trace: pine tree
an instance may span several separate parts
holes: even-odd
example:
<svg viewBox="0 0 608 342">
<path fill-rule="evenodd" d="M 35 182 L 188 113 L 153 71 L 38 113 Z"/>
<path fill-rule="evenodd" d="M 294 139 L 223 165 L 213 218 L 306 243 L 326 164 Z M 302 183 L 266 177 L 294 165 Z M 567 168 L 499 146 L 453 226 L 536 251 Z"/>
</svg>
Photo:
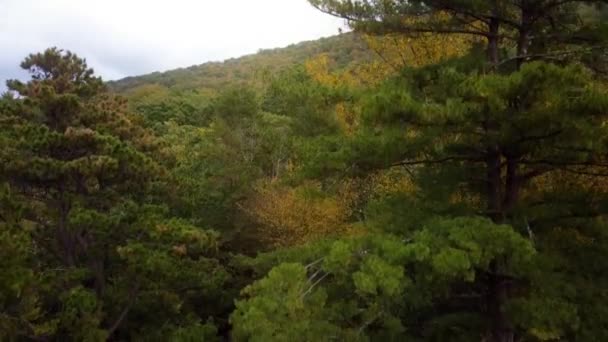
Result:
<svg viewBox="0 0 608 342">
<path fill-rule="evenodd" d="M 14 230 L 33 246 L 26 257 L 35 258 L 36 263 L 29 264 L 31 275 L 39 284 L 33 286 L 40 297 L 37 321 L 44 329 L 21 323 L 11 337 L 48 338 L 97 341 L 112 338 L 128 338 L 152 333 L 145 328 L 164 318 L 167 327 L 196 325 L 207 318 L 202 310 L 198 322 L 191 307 L 174 309 L 189 292 L 188 287 L 203 289 L 195 300 L 207 299 L 205 289 L 216 290 L 226 276 L 213 258 L 217 251 L 217 234 L 194 227 L 187 222 L 170 218 L 156 200 L 156 188 L 162 184 L 164 171 L 151 157 L 154 145 L 154 137 L 133 122 L 122 99 L 107 92 L 101 79 L 95 76 L 84 60 L 71 53 L 54 48 L 28 56 L 20 66 L 32 74 L 29 82 L 9 81 L 7 86 L 13 95 L 3 99 L 0 114 L 1 131 L 0 138 L 0 181 L 10 189 L 10 201 L 21 208 L 21 217 L 10 222 L 10 209 L 1 208 L 0 221 L 3 239 Z M 134 314 L 143 318 L 151 306 L 156 308 L 155 316 L 139 322 L 128 319 Z M 158 331 L 158 335 L 172 331 Z"/>
<path fill-rule="evenodd" d="M 575 54 L 589 53 L 598 49 L 605 49 L 605 24 L 598 18 L 583 17 L 583 7 L 600 8 L 608 2 L 604 0 L 587 1 L 573 0 L 560 1 L 556 0 L 485 1 L 467 0 L 463 1 L 429 0 L 404 1 L 399 0 L 308 0 L 311 4 L 322 11 L 348 20 L 350 25 L 358 31 L 380 34 L 389 33 L 402 33 L 412 35 L 429 33 L 442 34 L 462 34 L 482 38 L 487 44 L 487 67 L 492 70 L 510 61 L 515 61 L 517 66 L 528 60 L 542 58 L 561 58 Z"/>
<path fill-rule="evenodd" d="M 557 226 L 570 223 L 559 219 L 560 202 L 543 201 L 543 205 L 554 205 L 550 214 L 538 211 L 528 199 L 538 181 L 567 174 L 571 183 L 585 174 L 598 179 L 605 176 L 605 132 L 603 128 L 607 108 L 605 86 L 595 80 L 595 75 L 580 66 L 560 66 L 533 61 L 546 60 L 563 65 L 573 61 L 582 61 L 605 47 L 601 21 L 581 18 L 582 1 L 325 1 L 310 1 L 321 10 L 347 19 L 355 30 L 376 34 L 397 33 L 416 35 L 429 33 L 469 35 L 485 39 L 485 60 L 479 67 L 471 68 L 458 63 L 424 69 L 410 74 L 409 80 L 389 83 L 367 100 L 368 107 L 364 110 L 365 126 L 347 149 L 336 157 L 348 159 L 334 165 L 354 165 L 361 168 L 406 167 L 424 184 L 438 183 L 455 193 L 459 191 L 478 199 L 462 214 L 487 216 L 496 224 L 505 223 L 529 229 L 546 229 L 547 220 Z M 506 308 L 517 288 L 529 280 L 512 278 L 499 258 L 488 264 L 484 285 L 488 292 L 482 309 L 491 322 L 489 331 L 494 341 L 513 341 L 516 328 Z M 602 199 L 593 205 L 588 203 L 594 210 L 575 214 L 591 218 L 605 214 Z M 449 191 L 439 191 L 445 193 L 442 203 L 448 202 Z M 605 1 L 585 2 L 599 7 Z M 453 208 L 442 213 L 456 215 Z"/>
</svg>

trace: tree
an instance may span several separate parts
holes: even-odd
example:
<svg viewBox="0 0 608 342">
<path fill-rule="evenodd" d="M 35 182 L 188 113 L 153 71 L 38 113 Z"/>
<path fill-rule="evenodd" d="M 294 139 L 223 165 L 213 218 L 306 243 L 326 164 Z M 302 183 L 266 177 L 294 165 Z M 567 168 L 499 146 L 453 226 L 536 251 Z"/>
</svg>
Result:
<svg viewBox="0 0 608 342">
<path fill-rule="evenodd" d="M 308 243 L 324 238 L 344 235 L 353 228 L 349 226 L 349 221 L 352 215 L 352 206 L 355 200 L 354 185 L 350 182 L 343 182 L 335 195 L 331 196 L 321 191 L 320 183 L 310 183 L 295 187 L 290 187 L 265 180 L 256 185 L 254 195 L 250 196 L 243 206 L 244 210 L 259 226 L 259 241 L 274 247 L 286 247 Z"/>
<path fill-rule="evenodd" d="M 402 33 L 415 35 L 428 33 L 443 34 L 462 34 L 479 37 L 486 39 L 488 68 L 494 69 L 509 61 L 516 61 L 518 66 L 527 60 L 550 57 L 559 58 L 604 47 L 601 31 L 596 29 L 603 24 L 600 20 L 582 21 L 580 15 L 581 5 L 602 6 L 606 0 L 586 1 L 575 0 L 557 1 L 552 0 L 530 1 L 474 1 L 422 0 L 412 1 L 390 0 L 308 0 L 311 4 L 322 11 L 347 19 L 356 30 L 375 33 Z M 565 51 L 554 50 L 574 45 L 585 48 Z"/>
<path fill-rule="evenodd" d="M 185 125 L 202 126 L 208 123 L 209 119 L 204 112 L 205 105 L 208 105 L 208 98 L 198 92 L 183 92 L 171 91 L 167 88 L 156 84 L 152 85 L 141 86 L 131 90 L 125 94 L 129 99 L 128 107 L 141 116 L 141 120 L 147 125 L 145 126 L 153 129 L 157 132 L 162 132 L 164 123 L 168 121 L 173 121 L 181 125 Z"/>
<path fill-rule="evenodd" d="M 405 245 L 399 236 L 379 233 L 301 247 L 293 250 L 274 253 L 274 257 L 283 263 L 271 270 L 266 277 L 243 290 L 244 298 L 237 303 L 237 308 L 231 317 L 237 341 L 275 336 L 281 340 L 303 335 L 308 340 L 333 338 L 349 340 L 417 340 L 440 341 L 445 339 L 468 341 L 482 338 L 479 326 L 480 318 L 469 312 L 471 307 L 455 302 L 451 304 L 460 314 L 442 315 L 434 311 L 437 302 L 445 303 L 455 281 L 474 283 L 477 277 L 483 277 L 483 272 L 495 257 L 504 258 L 513 273 L 525 272 L 530 267 L 535 252 L 530 243 L 507 226 L 497 226 L 487 219 L 462 218 L 433 221 L 411 237 L 411 242 Z M 268 256 L 264 255 L 257 259 L 262 266 Z"/>
<path fill-rule="evenodd" d="M 0 220 L 3 244 L 8 242 L 7 233 L 20 238 L 22 244 L 16 252 L 31 252 L 22 256 L 15 254 L 16 262 L 33 258 L 37 262 L 29 264 L 30 274 L 39 284 L 32 290 L 40 296 L 39 308 L 28 317 L 36 322 L 19 325 L 10 338 L 48 338 L 95 341 L 149 335 L 144 327 L 158 323 L 151 318 L 144 322 L 132 320 L 133 315 L 142 317 L 152 307 L 156 308 L 155 318 L 176 326 L 194 324 L 207 319 L 204 312 L 182 304 L 190 300 L 205 300 L 208 293 L 217 289 L 227 277 L 214 258 L 218 250 L 216 233 L 200 229 L 184 221 L 170 218 L 156 200 L 158 188 L 163 184 L 163 169 L 151 157 L 155 140 L 150 133 L 133 123 L 123 100 L 106 92 L 104 84 L 80 58 L 70 52 L 53 48 L 26 58 L 21 66 L 33 75 L 29 82 L 9 81 L 8 86 L 18 97 L 3 99 L 0 114 L 2 129 L 0 136 L 0 181 L 8 185 L 10 201 L 21 208 L 21 216 L 15 219 L 9 208 L 1 207 Z M 187 289 L 193 286 L 202 289 L 196 297 Z"/>
<path fill-rule="evenodd" d="M 607 107 L 605 86 L 593 80 L 592 74 L 578 66 L 562 67 L 540 63 L 529 63 L 511 75 L 472 75 L 453 66 L 433 67 L 411 72 L 410 76 L 387 83 L 365 101 L 361 128 L 354 136 L 343 139 L 336 152 L 327 152 L 309 160 L 315 170 L 344 172 L 344 165 L 357 172 L 382 168 L 403 168 L 411 174 L 419 190 L 412 196 L 395 197 L 400 203 L 385 201 L 374 208 L 375 212 L 385 211 L 393 214 L 387 224 L 375 228 L 384 231 L 389 229 L 407 239 L 431 217 L 484 215 L 498 222 L 510 224 L 522 236 L 533 236 L 544 257 L 558 260 L 556 246 L 546 240 L 555 227 L 564 226 L 596 239 L 597 248 L 602 248 L 603 234 L 594 230 L 594 218 L 605 215 L 605 192 L 582 185 L 584 175 L 591 184 L 605 182 L 605 134 L 603 124 Z M 542 280 L 553 276 L 553 266 L 545 265 L 538 270 L 545 275 L 520 274 L 521 278 L 512 276 L 500 259 L 483 271 L 474 288 L 457 284 L 453 298 L 481 292 L 487 291 L 478 310 L 492 321 L 494 337 L 505 330 L 496 326 L 501 322 L 510 322 L 513 316 L 506 310 L 509 305 L 519 300 L 541 303 L 560 302 L 567 293 L 565 289 L 553 290 Z M 500 166 L 488 173 L 486 152 L 495 145 L 501 153 Z M 551 329 L 538 329 L 537 335 L 556 336 L 568 332 L 555 330 L 558 325 Z M 329 145 L 320 145 L 319 151 L 336 150 L 335 140 Z M 496 197 L 488 197 L 488 186 L 498 190 Z M 488 177 L 494 175 L 500 184 L 494 188 Z M 604 279 L 598 275 L 591 284 L 602 284 Z M 440 317 L 450 310 L 449 305 L 435 315 Z M 516 330 L 515 323 L 507 323 L 508 329 Z M 536 307 L 529 303 L 526 310 L 535 311 Z M 454 201 L 454 196 L 471 199 Z M 563 310 L 552 311 L 557 317 Z M 565 85 L 557 90 L 553 84 Z M 493 126 L 484 126 L 491 119 Z M 543 186 L 534 181 L 546 181 Z M 587 309 L 582 306 L 577 309 L 583 312 Z"/>
<path fill-rule="evenodd" d="M 370 107 L 363 111 L 368 120 L 358 139 L 353 140 L 351 162 L 362 167 L 402 166 L 417 173 L 420 182 L 439 178 L 444 187 L 452 183 L 451 191 L 466 189 L 481 199 L 482 207 L 470 206 L 468 214 L 482 214 L 499 224 L 508 223 L 516 226 L 534 212 L 533 205 L 526 201 L 523 194 L 528 192 L 530 182 L 541 175 L 566 172 L 572 177 L 592 171 L 597 178 L 604 175 L 605 132 L 601 128 L 606 110 L 604 86 L 594 80 L 594 75 L 578 66 L 560 67 L 552 64 L 530 63 L 535 60 L 548 60 L 564 65 L 571 61 L 580 61 L 605 48 L 605 36 L 601 35 L 603 23 L 599 20 L 581 16 L 585 5 L 602 6 L 605 1 L 529 1 L 355 1 L 311 0 L 311 4 L 325 12 L 347 19 L 355 30 L 374 34 L 401 33 L 416 36 L 428 33 L 466 35 L 485 39 L 486 63 L 472 69 L 454 63 L 414 72 L 410 82 L 388 84 L 369 100 Z M 513 341 L 514 328 L 505 308 L 510 298 L 512 280 L 501 269 L 500 261 L 496 260 L 492 265 L 488 281 L 487 314 L 493 322 L 491 330 L 494 341 Z M 410 130 L 410 138 L 400 134 L 399 130 Z M 587 217 L 604 214 L 602 208 L 597 211 Z M 564 85 L 561 89 L 554 89 L 556 84 Z"/>
</svg>

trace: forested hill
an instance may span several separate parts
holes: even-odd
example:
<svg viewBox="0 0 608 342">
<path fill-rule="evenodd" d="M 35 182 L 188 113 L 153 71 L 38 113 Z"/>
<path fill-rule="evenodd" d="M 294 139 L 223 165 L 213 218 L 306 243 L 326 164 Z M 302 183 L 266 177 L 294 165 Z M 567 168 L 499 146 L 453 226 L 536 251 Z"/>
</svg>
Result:
<svg viewBox="0 0 608 342">
<path fill-rule="evenodd" d="M 608 75 L 608 0 L 382 1 L 308 0 L 324 12 L 349 18 L 356 32 L 226 61 L 112 82 L 113 94 L 78 55 L 55 47 L 27 56 L 20 65 L 31 79 L 7 82 L 8 93 L 0 97 L 0 341 L 69 341 L 111 342 L 144 341 L 268 342 L 351 341 L 485 341 L 489 342 L 608 341 Z"/>
<path fill-rule="evenodd" d="M 125 92 L 146 84 L 158 84 L 176 90 L 186 90 L 193 89 L 217 91 L 230 84 L 236 84 L 252 80 L 255 75 L 265 71 L 277 71 L 296 64 L 302 63 L 314 56 L 321 54 L 327 54 L 338 68 L 345 66 L 353 61 L 364 61 L 373 57 L 373 53 L 367 47 L 364 41 L 354 33 L 345 33 L 339 35 L 312 41 L 303 42 L 283 48 L 260 50 L 258 53 L 237 58 L 233 58 L 220 62 L 210 62 L 185 68 L 181 68 L 164 72 L 156 72 L 141 76 L 129 77 L 116 81 L 109 82 L 110 87 L 117 92 Z"/>
</svg>

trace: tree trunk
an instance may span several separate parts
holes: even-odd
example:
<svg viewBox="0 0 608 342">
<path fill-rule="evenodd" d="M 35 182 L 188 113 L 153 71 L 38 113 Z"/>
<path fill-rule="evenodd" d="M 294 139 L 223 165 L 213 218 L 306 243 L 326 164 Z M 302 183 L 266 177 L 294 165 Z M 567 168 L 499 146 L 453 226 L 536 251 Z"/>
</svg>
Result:
<svg viewBox="0 0 608 342">
<path fill-rule="evenodd" d="M 498 261 L 496 260 L 491 263 L 487 292 L 487 311 L 491 324 L 491 330 L 489 334 L 492 338 L 492 342 L 512 342 L 514 338 L 514 333 L 508 318 L 503 309 L 504 304 L 508 297 L 508 290 L 506 280 L 500 276 L 500 269 Z M 501 168 L 501 155 L 500 150 L 496 147 L 488 148 L 486 159 L 487 183 L 487 204 L 488 216 L 496 223 L 504 223 L 505 219 L 505 204 L 510 201 L 505 200 L 514 195 L 510 187 L 506 187 L 505 191 L 504 200 L 502 194 L 503 183 Z M 511 184 L 515 187 L 514 179 L 507 174 L 507 184 Z"/>
<path fill-rule="evenodd" d="M 64 195 L 63 190 L 61 186 L 59 196 L 56 202 L 56 207 L 59 215 L 57 225 L 56 237 L 60 247 L 59 255 L 61 255 L 65 266 L 72 267 L 75 265 L 75 240 L 68 228 L 68 218 L 71 207 Z"/>
<path fill-rule="evenodd" d="M 491 147 L 487 149 L 486 162 L 486 178 L 487 185 L 486 189 L 487 211 L 489 217 L 496 223 L 502 223 L 503 219 L 502 211 L 501 190 L 502 186 L 501 167 L 500 152 L 498 147 Z"/>
<path fill-rule="evenodd" d="M 491 272 L 489 284 L 488 299 L 488 307 L 491 323 L 491 337 L 493 342 L 514 342 L 514 333 L 513 328 L 503 308 L 504 304 L 508 298 L 508 284 L 506 279 L 500 275 L 500 269 L 495 260 L 491 266 Z"/>
<path fill-rule="evenodd" d="M 532 19 L 529 12 L 528 5 L 528 1 L 522 1 L 521 8 L 521 21 L 519 31 L 519 35 L 517 45 L 517 69 L 519 70 L 520 68 L 527 59 L 529 44 L 530 46 L 530 27 Z"/>
<path fill-rule="evenodd" d="M 504 312 L 503 308 L 508 296 L 507 285 L 504 279 L 500 275 L 498 262 L 495 260 L 491 265 L 487 296 L 487 309 L 491 325 L 489 334 L 494 342 L 513 342 L 514 338 L 514 333 L 508 317 Z M 486 153 L 486 168 L 487 184 L 486 191 L 488 216 L 496 223 L 503 223 L 505 220 L 504 209 L 502 169 L 501 160 L 501 152 L 499 146 L 489 146 Z M 487 61 L 490 66 L 490 70 L 495 71 L 499 63 L 499 39 L 500 21 L 498 18 L 498 8 L 494 9 L 494 18 L 491 18 L 488 24 L 488 34 Z M 488 117 L 487 130 L 491 131 L 493 123 L 491 117 Z"/>
<path fill-rule="evenodd" d="M 499 62 L 499 35 L 500 21 L 496 18 L 491 18 L 488 27 L 488 34 L 487 38 L 488 42 L 487 53 L 487 60 L 491 67 L 491 70 L 495 70 L 495 69 Z"/>
<path fill-rule="evenodd" d="M 516 156 L 506 156 L 507 162 L 507 166 L 506 175 L 504 196 L 505 196 L 503 203 L 503 211 L 505 216 L 509 216 L 509 215 L 514 208 L 517 202 L 519 197 L 520 181 L 520 175 L 518 174 L 518 170 L 519 162 L 520 158 Z"/>
</svg>

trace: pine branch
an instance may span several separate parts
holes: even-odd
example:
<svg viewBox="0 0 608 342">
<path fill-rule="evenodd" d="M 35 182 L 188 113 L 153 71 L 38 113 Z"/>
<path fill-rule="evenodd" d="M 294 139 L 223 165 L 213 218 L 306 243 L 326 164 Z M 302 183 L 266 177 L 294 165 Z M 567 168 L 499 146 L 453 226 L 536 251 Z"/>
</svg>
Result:
<svg viewBox="0 0 608 342">
<path fill-rule="evenodd" d="M 588 166 L 595 167 L 608 168 L 608 164 L 597 162 L 588 161 L 588 162 L 567 161 L 549 160 L 542 160 L 544 159 L 536 160 L 526 160 L 524 159 L 519 162 L 524 165 L 545 165 L 559 167 L 563 167 L 565 168 L 569 166 Z"/>
<path fill-rule="evenodd" d="M 390 167 L 414 165 L 420 165 L 439 164 L 452 161 L 470 161 L 479 162 L 483 160 L 482 158 L 478 157 L 471 156 L 467 157 L 463 156 L 452 156 L 439 159 L 426 159 L 420 160 L 404 161 L 391 164 Z"/>
<path fill-rule="evenodd" d="M 582 53 L 589 52 L 600 49 L 608 48 L 608 45 L 598 45 L 596 46 L 578 49 L 557 51 L 539 54 L 532 54 L 520 55 L 508 58 L 503 60 L 498 63 L 498 66 L 514 61 L 518 60 L 527 59 L 533 59 L 554 58 L 558 57 L 563 56 L 573 55 Z"/>
</svg>

